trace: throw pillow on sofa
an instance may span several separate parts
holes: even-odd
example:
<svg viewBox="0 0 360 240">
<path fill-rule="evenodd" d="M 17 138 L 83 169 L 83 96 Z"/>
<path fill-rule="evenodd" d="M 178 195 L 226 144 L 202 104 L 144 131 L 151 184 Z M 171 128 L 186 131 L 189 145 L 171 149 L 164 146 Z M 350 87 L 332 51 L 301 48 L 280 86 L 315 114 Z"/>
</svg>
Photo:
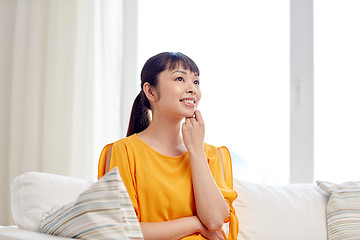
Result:
<svg viewBox="0 0 360 240">
<path fill-rule="evenodd" d="M 143 239 L 141 229 L 131 201 L 124 184 L 119 174 L 117 166 L 115 168 L 100 179 L 81 194 L 74 203 L 70 203 L 62 207 L 45 218 L 42 222 L 41 227 L 41 232 L 64 237 L 95 240 L 98 239 Z"/>
<path fill-rule="evenodd" d="M 233 203 L 239 220 L 240 230 L 238 240 L 327 240 L 326 219 L 326 207 L 328 195 L 321 191 L 316 184 L 292 184 L 281 186 L 274 186 L 249 183 L 235 179 L 234 182 L 234 189 L 238 192 L 238 197 Z"/>
<path fill-rule="evenodd" d="M 317 181 L 317 183 L 321 189 L 330 194 L 327 208 L 328 240 L 342 239 L 360 239 L 360 182 L 346 182 L 342 184 L 336 184 L 324 181 Z"/>
</svg>

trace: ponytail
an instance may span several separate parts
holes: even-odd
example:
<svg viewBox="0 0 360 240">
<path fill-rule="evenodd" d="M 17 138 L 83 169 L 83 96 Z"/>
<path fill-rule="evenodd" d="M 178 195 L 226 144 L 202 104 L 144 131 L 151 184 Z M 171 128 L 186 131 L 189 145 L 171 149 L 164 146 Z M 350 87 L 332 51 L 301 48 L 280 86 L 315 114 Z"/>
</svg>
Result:
<svg viewBox="0 0 360 240">
<path fill-rule="evenodd" d="M 148 127 L 150 123 L 149 110 L 150 105 L 143 91 L 141 91 L 137 96 L 134 101 L 132 109 L 128 128 L 127 135 L 128 136 L 135 134 L 133 133 L 138 133 L 143 131 L 144 130 Z"/>
</svg>

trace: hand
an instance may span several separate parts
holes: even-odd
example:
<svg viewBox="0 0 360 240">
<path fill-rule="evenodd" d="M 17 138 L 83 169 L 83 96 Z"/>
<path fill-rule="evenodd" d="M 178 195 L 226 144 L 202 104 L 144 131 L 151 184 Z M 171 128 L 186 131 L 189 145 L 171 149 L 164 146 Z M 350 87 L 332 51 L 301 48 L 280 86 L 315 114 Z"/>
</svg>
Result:
<svg viewBox="0 0 360 240">
<path fill-rule="evenodd" d="M 190 117 L 185 119 L 185 121 L 182 126 L 182 130 L 183 140 L 185 146 L 189 152 L 194 151 L 198 149 L 202 149 L 203 151 L 203 145 L 205 133 L 205 127 L 203 119 L 199 110 L 195 110 L 194 115 L 195 113 L 195 117 Z"/>
</svg>

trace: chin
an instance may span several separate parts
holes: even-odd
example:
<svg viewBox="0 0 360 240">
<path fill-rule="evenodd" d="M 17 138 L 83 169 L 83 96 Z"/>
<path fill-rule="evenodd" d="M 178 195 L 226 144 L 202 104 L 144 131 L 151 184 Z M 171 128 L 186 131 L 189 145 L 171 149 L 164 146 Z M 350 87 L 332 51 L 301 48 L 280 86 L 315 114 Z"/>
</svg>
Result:
<svg viewBox="0 0 360 240">
<path fill-rule="evenodd" d="M 186 113 L 184 117 L 193 117 L 195 112 L 195 110 L 194 109 L 193 111 Z"/>
</svg>

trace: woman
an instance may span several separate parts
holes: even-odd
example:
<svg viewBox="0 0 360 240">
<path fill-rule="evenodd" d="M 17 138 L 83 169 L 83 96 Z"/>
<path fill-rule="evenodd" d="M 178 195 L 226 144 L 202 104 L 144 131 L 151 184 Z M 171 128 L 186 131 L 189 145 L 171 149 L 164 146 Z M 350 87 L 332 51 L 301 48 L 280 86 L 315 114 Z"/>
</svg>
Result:
<svg viewBox="0 0 360 240">
<path fill-rule="evenodd" d="M 205 128 L 203 119 L 197 107 L 201 98 L 199 71 L 197 65 L 188 57 L 181 53 L 164 52 L 150 58 L 145 64 L 141 73 L 141 91 L 135 100 L 132 110 L 127 137 L 105 147 L 102 152 L 99 163 L 99 178 L 114 167 L 118 165 L 120 174 L 126 186 L 135 209 L 145 239 L 227 239 L 222 229 L 224 222 L 230 221 L 230 230 L 229 239 L 237 239 L 238 223 L 232 203 L 238 194 L 232 189 L 232 172 L 229 152 L 225 147 L 219 148 L 204 143 Z M 149 109 L 152 113 L 150 122 Z"/>
</svg>

